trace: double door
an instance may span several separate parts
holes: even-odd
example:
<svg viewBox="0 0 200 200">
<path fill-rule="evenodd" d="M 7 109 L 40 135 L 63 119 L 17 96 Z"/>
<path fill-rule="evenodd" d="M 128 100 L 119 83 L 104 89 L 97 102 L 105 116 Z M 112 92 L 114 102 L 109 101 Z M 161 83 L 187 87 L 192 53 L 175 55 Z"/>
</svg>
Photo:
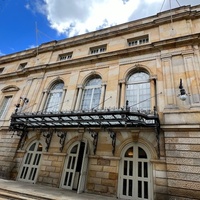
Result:
<svg viewBox="0 0 200 200">
<path fill-rule="evenodd" d="M 61 185 L 62 188 L 72 190 L 77 190 L 77 193 L 80 193 L 84 191 L 85 185 L 86 176 L 87 170 L 88 156 L 87 147 L 87 143 L 83 142 L 75 142 L 77 143 L 73 144 L 71 148 L 70 148 L 65 161 L 65 164 L 62 176 Z"/>
</svg>

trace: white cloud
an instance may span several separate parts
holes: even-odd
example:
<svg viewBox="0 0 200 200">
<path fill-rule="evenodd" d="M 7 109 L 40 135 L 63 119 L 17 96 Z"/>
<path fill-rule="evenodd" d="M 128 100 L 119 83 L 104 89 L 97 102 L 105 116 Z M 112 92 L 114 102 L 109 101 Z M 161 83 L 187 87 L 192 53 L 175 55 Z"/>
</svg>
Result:
<svg viewBox="0 0 200 200">
<path fill-rule="evenodd" d="M 35 8 L 41 13 L 45 14 L 50 24 L 51 28 L 57 30 L 59 34 L 65 33 L 70 36 L 76 35 L 78 34 L 82 34 L 89 31 L 93 31 L 99 28 L 103 28 L 118 24 L 127 22 L 133 11 L 138 7 L 140 0 L 80 0 L 48 0 L 40 1 L 42 0 L 37 0 L 35 4 Z"/>
<path fill-rule="evenodd" d="M 99 29 L 127 22 L 131 20 L 137 19 L 151 15 L 153 15 L 161 11 L 162 4 L 164 6 L 162 11 L 170 8 L 169 3 L 171 1 L 155 0 L 36 0 L 33 2 L 29 0 L 29 6 L 27 3 L 27 8 L 45 15 L 49 22 L 50 27 L 58 32 L 58 34 L 66 34 L 66 36 L 72 36 L 89 32 Z M 178 1 L 172 1 L 171 4 L 172 8 L 178 6 Z M 182 2 L 188 2 L 188 0 L 182 0 Z M 196 0 L 190 0 L 191 2 Z"/>
</svg>

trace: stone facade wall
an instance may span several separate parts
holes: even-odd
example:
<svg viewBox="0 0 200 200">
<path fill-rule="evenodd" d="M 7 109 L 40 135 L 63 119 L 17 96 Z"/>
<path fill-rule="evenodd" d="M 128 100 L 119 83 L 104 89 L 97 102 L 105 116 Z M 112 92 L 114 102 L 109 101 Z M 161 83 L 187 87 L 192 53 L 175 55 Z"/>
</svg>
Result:
<svg viewBox="0 0 200 200">
<path fill-rule="evenodd" d="M 117 158 L 111 157 L 104 158 L 104 157 L 101 158 L 93 156 L 90 156 L 89 165 L 88 177 L 87 184 L 87 190 L 91 192 L 91 191 L 97 193 L 105 194 L 114 196 L 114 194 L 115 196 L 117 191 L 118 173 L 118 168 L 119 162 Z"/>
<path fill-rule="evenodd" d="M 17 161 L 15 160 L 16 154 L 16 149 L 18 145 L 19 137 L 15 135 L 13 135 L 13 132 L 10 132 L 6 130 L 1 130 L 0 133 L 0 178 L 5 178 L 9 179 L 12 178 L 11 173 L 11 172 L 15 167 Z"/>
<path fill-rule="evenodd" d="M 168 187 L 168 191 L 172 199 L 181 199 L 186 198 L 191 199 L 195 199 L 200 196 L 200 153 L 199 155 L 200 149 L 199 145 L 200 141 L 200 135 L 198 130 L 193 132 L 189 131 L 182 131 L 178 132 L 171 132 L 169 131 L 165 132 L 165 137 L 166 159 L 167 167 Z"/>
<path fill-rule="evenodd" d="M 63 169 L 63 165 L 66 154 L 61 154 L 61 155 L 54 153 L 56 154 L 48 153 L 43 153 L 42 158 L 42 159 L 38 176 L 38 180 L 37 182 L 41 184 L 48 185 L 54 187 L 59 187 L 61 175 Z"/>
</svg>

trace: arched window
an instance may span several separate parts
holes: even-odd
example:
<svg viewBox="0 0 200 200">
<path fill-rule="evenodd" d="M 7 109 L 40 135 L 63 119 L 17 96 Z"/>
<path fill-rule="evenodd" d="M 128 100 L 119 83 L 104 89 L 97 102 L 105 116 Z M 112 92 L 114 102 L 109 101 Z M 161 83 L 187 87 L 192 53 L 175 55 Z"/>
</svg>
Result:
<svg viewBox="0 0 200 200">
<path fill-rule="evenodd" d="M 99 102 L 100 104 L 101 91 L 101 87 L 102 79 L 99 77 L 97 77 L 92 79 L 87 82 L 84 88 L 82 100 L 81 106 L 81 110 L 89 110 L 94 108 L 98 108 Z"/>
<path fill-rule="evenodd" d="M 128 100 L 128 104 L 132 110 L 143 110 L 147 111 L 151 110 L 150 93 L 150 85 L 149 74 L 146 73 L 141 71 L 141 72 L 134 73 L 129 77 L 127 81 L 126 96 L 126 100 Z"/>
<path fill-rule="evenodd" d="M 46 106 L 45 109 L 46 112 L 55 112 L 59 111 L 62 98 L 63 92 L 64 83 L 61 81 L 56 83 L 51 87 L 51 88 L 48 95 L 47 100 Z"/>
</svg>

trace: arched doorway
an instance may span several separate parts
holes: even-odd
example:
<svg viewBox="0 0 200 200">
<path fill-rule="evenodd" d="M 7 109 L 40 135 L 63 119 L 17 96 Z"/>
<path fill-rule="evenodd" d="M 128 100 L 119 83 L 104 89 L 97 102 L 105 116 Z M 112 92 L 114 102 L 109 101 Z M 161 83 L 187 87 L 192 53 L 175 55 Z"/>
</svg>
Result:
<svg viewBox="0 0 200 200">
<path fill-rule="evenodd" d="M 39 166 L 42 154 L 42 150 L 43 150 L 42 144 L 38 141 L 34 142 L 29 146 L 29 147 L 26 153 L 20 170 L 18 176 L 18 180 L 24 181 L 26 182 L 35 183 L 37 179 L 38 169 L 39 171 Z"/>
<path fill-rule="evenodd" d="M 150 184 L 151 180 L 152 172 L 150 162 L 150 154 L 147 148 L 141 144 L 136 143 L 132 143 L 125 147 L 122 153 L 122 157 L 120 165 L 119 173 L 119 177 L 118 192 L 119 198 L 126 199 L 148 200 L 152 199 L 152 184 Z"/>
<path fill-rule="evenodd" d="M 69 150 L 66 157 L 61 182 L 61 187 L 65 189 L 73 190 L 77 190 L 77 193 L 80 193 L 84 191 L 85 187 L 85 183 L 87 170 L 88 158 L 88 153 L 87 142 L 80 141 L 74 143 Z"/>
</svg>

